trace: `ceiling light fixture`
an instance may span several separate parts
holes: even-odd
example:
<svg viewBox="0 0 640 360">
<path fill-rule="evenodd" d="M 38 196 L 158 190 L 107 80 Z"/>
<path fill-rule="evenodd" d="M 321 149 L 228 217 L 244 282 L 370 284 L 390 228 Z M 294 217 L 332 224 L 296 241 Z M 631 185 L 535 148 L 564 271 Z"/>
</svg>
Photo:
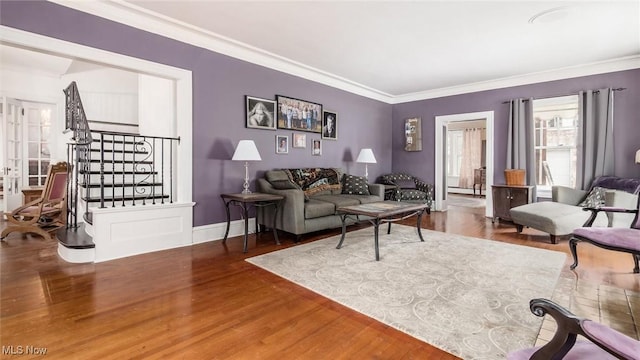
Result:
<svg viewBox="0 0 640 360">
<path fill-rule="evenodd" d="M 545 10 L 531 17 L 528 21 L 530 24 L 537 23 L 552 23 L 557 22 L 567 17 L 569 12 L 569 6 L 561 6 L 563 7 L 558 7 Z"/>
</svg>

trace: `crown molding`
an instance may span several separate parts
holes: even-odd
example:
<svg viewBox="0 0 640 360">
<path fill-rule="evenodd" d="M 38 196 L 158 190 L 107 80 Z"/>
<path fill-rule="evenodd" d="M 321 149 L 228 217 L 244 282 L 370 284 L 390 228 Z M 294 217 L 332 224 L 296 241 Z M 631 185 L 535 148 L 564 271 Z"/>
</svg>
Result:
<svg viewBox="0 0 640 360">
<path fill-rule="evenodd" d="M 120 0 L 102 1 L 48 0 L 54 3 L 116 22 L 219 53 L 245 61 L 306 79 L 389 104 L 396 104 L 442 97 L 550 81 L 631 69 L 640 68 L 640 55 L 586 64 L 480 82 L 399 95 L 393 95 L 358 83 L 336 75 L 266 51 L 238 41 L 168 17 Z"/>
<path fill-rule="evenodd" d="M 388 103 L 392 100 L 392 95 L 330 73 L 272 53 L 215 33 L 147 10 L 123 1 L 84 1 L 62 0 L 49 0 L 54 3 L 116 22 L 206 49 L 268 68 L 341 89 L 351 93 Z"/>
<path fill-rule="evenodd" d="M 466 84 L 458 86 L 437 89 L 396 96 L 392 98 L 391 104 L 395 104 L 429 99 L 497 89 L 531 84 L 572 78 L 640 68 L 640 56 L 630 56 L 621 58 L 586 64 L 567 67 L 546 71 L 526 74 L 481 82 Z"/>
</svg>

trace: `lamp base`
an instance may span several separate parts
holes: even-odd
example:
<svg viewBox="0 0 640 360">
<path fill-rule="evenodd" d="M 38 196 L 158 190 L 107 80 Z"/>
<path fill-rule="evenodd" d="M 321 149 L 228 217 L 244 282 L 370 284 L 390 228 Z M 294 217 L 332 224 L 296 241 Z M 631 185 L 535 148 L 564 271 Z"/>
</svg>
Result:
<svg viewBox="0 0 640 360">
<path fill-rule="evenodd" d="M 249 183 L 248 166 L 248 162 L 245 162 L 245 177 L 243 185 L 243 189 L 242 194 L 250 194 L 252 193 L 250 189 L 249 188 Z"/>
</svg>

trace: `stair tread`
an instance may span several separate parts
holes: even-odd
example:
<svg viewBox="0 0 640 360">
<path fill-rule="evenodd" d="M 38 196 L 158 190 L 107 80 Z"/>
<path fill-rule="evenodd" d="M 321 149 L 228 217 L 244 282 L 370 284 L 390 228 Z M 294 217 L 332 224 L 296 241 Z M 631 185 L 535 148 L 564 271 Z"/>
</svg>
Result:
<svg viewBox="0 0 640 360">
<path fill-rule="evenodd" d="M 75 229 L 71 228 L 68 229 L 65 227 L 56 231 L 56 236 L 60 244 L 68 248 L 75 249 L 86 249 L 95 248 L 95 245 L 93 241 L 91 236 L 86 233 L 84 229 L 84 224 L 82 224 Z"/>
<path fill-rule="evenodd" d="M 127 174 L 134 174 L 142 176 L 153 175 L 158 175 L 158 171 L 148 172 L 143 172 L 125 171 L 121 171 L 117 170 L 115 171 L 104 171 L 103 174 L 107 174 L 109 175 L 114 174 L 118 175 Z M 82 170 L 80 170 L 79 173 L 82 174 L 99 174 L 102 172 L 95 170 L 88 171 Z"/>
<path fill-rule="evenodd" d="M 160 199 L 165 198 L 169 198 L 169 195 L 157 194 L 153 195 L 149 194 L 150 195 L 138 195 L 134 196 L 130 195 L 121 196 L 107 197 L 104 198 L 105 203 L 110 202 L 116 201 L 141 200 L 145 199 L 146 200 Z M 82 197 L 82 200 L 88 202 L 99 202 L 101 201 L 100 197 Z"/>
<path fill-rule="evenodd" d="M 120 187 L 132 187 L 136 186 L 140 187 L 151 186 L 161 186 L 164 184 L 162 183 L 146 183 L 142 184 L 126 183 L 122 184 L 122 183 L 113 184 L 109 183 L 109 184 L 105 183 L 104 186 L 105 188 Z M 78 183 L 79 186 L 85 188 L 89 187 L 90 188 L 100 188 L 100 184 L 97 184 L 93 183 L 88 186 L 82 183 Z"/>
<path fill-rule="evenodd" d="M 112 161 L 109 159 L 105 159 L 104 163 L 107 164 L 134 164 L 151 164 L 154 162 L 152 161 L 148 161 L 144 160 L 140 161 L 128 160 L 117 160 Z M 102 162 L 98 159 L 91 159 L 90 162 L 93 163 L 99 163 Z"/>
</svg>

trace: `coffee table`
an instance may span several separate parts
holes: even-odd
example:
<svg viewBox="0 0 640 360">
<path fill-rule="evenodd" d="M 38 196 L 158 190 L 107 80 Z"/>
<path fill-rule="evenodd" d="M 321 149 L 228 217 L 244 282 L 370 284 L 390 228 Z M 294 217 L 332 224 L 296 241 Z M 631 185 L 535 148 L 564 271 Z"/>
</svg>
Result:
<svg viewBox="0 0 640 360">
<path fill-rule="evenodd" d="M 374 225 L 374 241 L 376 261 L 379 261 L 379 240 L 378 242 L 379 226 L 382 223 L 388 223 L 388 235 L 391 230 L 391 223 L 397 221 L 406 219 L 417 215 L 417 228 L 420 240 L 424 242 L 420 226 L 422 214 L 430 207 L 425 203 L 388 201 L 382 201 L 372 203 L 349 206 L 339 207 L 337 210 L 340 215 L 342 222 L 342 235 L 339 243 L 336 248 L 340 249 L 343 243 L 346 232 L 346 221 L 347 217 L 355 215 L 356 216 L 361 215 L 370 217 L 369 221 Z"/>
</svg>

